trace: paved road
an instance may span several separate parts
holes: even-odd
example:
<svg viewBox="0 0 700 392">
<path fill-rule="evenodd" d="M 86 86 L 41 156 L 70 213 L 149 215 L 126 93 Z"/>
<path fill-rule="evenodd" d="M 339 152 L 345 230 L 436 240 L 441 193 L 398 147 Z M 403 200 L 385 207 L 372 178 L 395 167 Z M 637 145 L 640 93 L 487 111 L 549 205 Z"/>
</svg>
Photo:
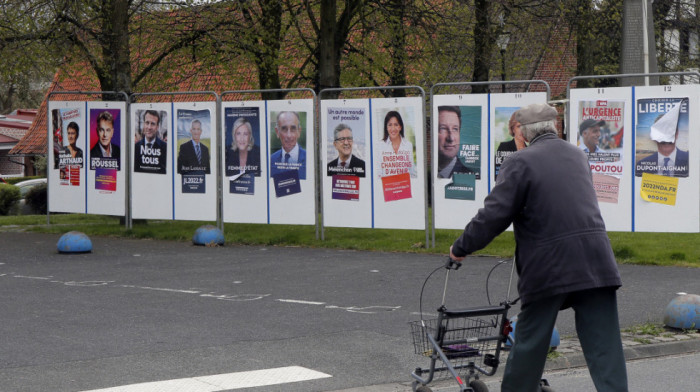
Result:
<svg viewBox="0 0 700 392">
<path fill-rule="evenodd" d="M 94 250 L 92 254 L 60 255 L 56 253 L 57 234 L 1 233 L 0 238 L 0 313 L 4 321 L 0 325 L 0 392 L 33 391 L 77 392 L 139 383 L 223 374 L 236 378 L 243 372 L 263 369 L 300 367 L 317 373 L 316 378 L 305 381 L 237 390 L 266 391 L 327 391 L 408 382 L 410 369 L 426 364 L 413 353 L 406 323 L 419 318 L 419 294 L 425 278 L 444 261 L 441 256 L 269 247 L 195 247 L 186 243 L 93 237 Z M 664 308 L 678 291 L 700 293 L 700 269 L 620 266 L 625 286 L 620 292 L 621 324 L 627 326 L 661 319 Z M 497 259 L 480 257 L 468 259 L 467 265 L 452 275 L 447 303 L 461 305 L 486 305 L 485 279 Z M 440 304 L 444 274 L 440 270 L 426 285 L 422 311 L 428 314 Z M 509 267 L 498 267 L 491 277 L 489 293 L 493 301 L 506 297 Z M 557 326 L 564 337 L 573 333 L 573 316 L 563 311 Z M 266 374 L 267 381 L 280 379 L 279 373 Z"/>
</svg>

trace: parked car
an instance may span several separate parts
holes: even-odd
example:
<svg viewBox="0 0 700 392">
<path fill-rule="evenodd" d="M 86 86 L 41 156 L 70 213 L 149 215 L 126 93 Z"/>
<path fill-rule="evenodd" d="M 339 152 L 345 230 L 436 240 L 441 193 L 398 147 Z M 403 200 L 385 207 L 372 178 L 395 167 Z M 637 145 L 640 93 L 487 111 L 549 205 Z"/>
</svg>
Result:
<svg viewBox="0 0 700 392">
<path fill-rule="evenodd" d="M 37 179 L 32 179 L 19 182 L 15 184 L 20 190 L 21 199 L 19 201 L 19 209 L 20 213 L 24 215 L 29 214 L 35 214 L 37 213 L 31 209 L 33 208 L 26 203 L 26 196 L 29 191 L 34 188 L 43 184 L 47 183 L 47 178 L 39 178 Z"/>
</svg>

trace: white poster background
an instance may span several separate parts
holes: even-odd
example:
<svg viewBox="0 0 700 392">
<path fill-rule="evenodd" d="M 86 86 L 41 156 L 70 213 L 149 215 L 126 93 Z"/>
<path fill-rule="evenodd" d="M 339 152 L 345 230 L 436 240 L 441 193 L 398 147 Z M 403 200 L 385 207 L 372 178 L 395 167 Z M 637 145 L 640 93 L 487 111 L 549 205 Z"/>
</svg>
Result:
<svg viewBox="0 0 700 392">
<path fill-rule="evenodd" d="M 171 145 L 173 150 L 170 159 L 172 159 L 172 170 L 174 197 L 174 219 L 181 220 L 215 221 L 217 217 L 217 171 L 219 167 L 217 157 L 217 142 L 216 133 L 217 117 L 216 102 L 182 102 L 173 104 L 172 115 L 174 120 L 172 132 L 168 139 L 173 139 Z M 202 124 L 202 139 L 210 138 L 209 152 L 210 156 L 210 174 L 205 174 L 205 193 L 182 193 L 182 174 L 177 173 L 178 137 L 178 110 L 200 111 L 205 110 L 209 111 L 210 124 Z M 189 135 L 189 127 L 184 134 Z"/>
<path fill-rule="evenodd" d="M 294 100 L 279 100 L 267 101 L 267 122 L 268 142 L 266 147 L 272 145 L 272 139 L 277 137 L 275 131 L 276 118 L 271 114 L 283 111 L 306 112 L 305 129 L 301 130 L 305 136 L 306 143 L 302 146 L 306 151 L 306 160 L 305 164 L 306 178 L 300 180 L 301 192 L 281 197 L 276 197 L 273 177 L 268 176 L 268 192 L 269 224 L 301 224 L 312 225 L 316 224 L 315 215 L 315 203 L 316 191 L 315 178 L 316 170 L 314 126 L 315 122 L 314 109 L 314 99 L 296 99 Z M 268 171 L 271 163 L 268 154 L 267 165 Z"/>
<path fill-rule="evenodd" d="M 487 148 L 489 139 L 488 126 L 488 94 L 465 94 L 463 95 L 433 95 L 432 119 L 438 119 L 438 107 L 443 105 L 456 106 L 481 106 L 481 178 L 475 181 L 475 200 L 446 199 L 445 194 L 445 186 L 452 182 L 452 178 L 438 178 L 437 158 L 433 160 L 432 171 L 434 198 L 433 209 L 435 218 L 434 223 L 436 229 L 463 229 L 468 221 L 472 218 L 483 204 L 484 199 L 489 193 L 489 177 L 488 173 L 489 163 L 493 161 Z M 438 121 L 433 121 L 432 126 L 432 149 L 433 157 L 438 157 Z"/>
<path fill-rule="evenodd" d="M 231 101 L 222 103 L 221 111 L 222 137 L 221 158 L 222 156 L 221 168 L 223 175 L 222 189 L 223 193 L 223 222 L 250 223 L 267 223 L 267 200 L 268 196 L 267 181 L 268 172 L 265 163 L 268 158 L 268 149 L 266 137 L 267 122 L 265 108 L 265 101 Z M 260 172 L 260 177 L 254 177 L 254 195 L 236 194 L 230 193 L 230 179 L 226 177 L 226 133 L 232 131 L 226 128 L 226 108 L 258 108 L 259 122 Z"/>
<path fill-rule="evenodd" d="M 87 102 L 87 118 L 86 131 L 92 135 L 91 129 L 97 128 L 95 122 L 99 113 L 98 109 L 114 109 L 119 110 L 119 120 L 115 118 L 114 131 L 112 142 L 116 144 L 116 137 L 117 127 L 119 130 L 120 168 L 116 175 L 116 191 L 96 190 L 96 170 L 90 170 L 90 164 L 91 155 L 89 151 L 92 143 L 91 137 L 88 137 L 88 145 L 86 146 L 88 159 L 87 164 L 87 213 L 120 216 L 125 216 L 127 158 L 128 160 L 126 141 L 128 119 L 127 115 L 125 102 L 101 102 Z M 98 143 L 97 136 L 93 142 Z"/>
<path fill-rule="evenodd" d="M 688 108 L 689 112 L 688 137 L 687 143 L 681 143 L 684 150 L 686 145 L 689 152 L 689 172 L 687 178 L 679 177 L 676 201 L 675 206 L 649 202 L 642 199 L 640 195 L 641 177 L 634 177 L 634 230 L 642 232 L 700 232 L 700 137 L 698 115 L 700 111 L 699 91 L 696 85 L 668 85 L 666 86 L 655 86 L 635 87 L 635 115 L 637 108 L 637 100 L 651 98 L 689 98 Z M 630 150 L 629 156 L 634 159 L 634 150 Z M 636 165 L 632 160 L 630 164 L 633 169 Z M 630 175 L 634 176 L 633 170 Z"/>
<path fill-rule="evenodd" d="M 335 227 L 355 227 L 372 228 L 372 170 L 370 148 L 370 122 L 369 99 L 342 99 L 340 100 L 321 100 L 321 129 L 320 133 L 322 190 L 323 194 L 323 218 L 324 226 Z M 327 175 L 327 164 L 338 157 L 338 153 L 334 147 L 328 147 L 333 145 L 333 129 L 328 129 L 329 117 L 332 124 L 344 123 L 352 127 L 353 137 L 356 141 L 363 140 L 363 146 L 361 151 L 357 142 L 353 143 L 353 155 L 365 160 L 365 177 L 359 177 L 359 200 L 338 200 L 332 198 L 332 176 Z M 334 121 L 328 110 L 335 110 L 336 112 L 343 109 L 364 110 L 364 116 L 358 121 L 352 121 L 344 120 Z"/>
<path fill-rule="evenodd" d="M 624 127 L 622 155 L 623 163 L 623 172 L 619 184 L 618 203 L 599 202 L 601 213 L 608 231 L 632 231 L 632 202 L 631 187 L 634 170 L 632 138 L 633 127 L 632 122 L 632 87 L 613 87 L 609 88 L 600 88 L 570 89 L 569 122 L 569 142 L 576 146 L 580 137 L 579 124 L 583 121 L 579 119 L 580 111 L 579 102 L 584 101 L 609 100 L 624 101 Z M 570 208 L 577 208 L 573 204 Z"/>
<path fill-rule="evenodd" d="M 173 172 L 174 168 L 172 158 L 175 135 L 172 129 L 173 120 L 172 103 L 135 103 L 130 105 L 131 119 L 131 137 L 129 141 L 131 148 L 130 157 L 132 181 L 131 186 L 131 203 L 132 219 L 173 219 Z M 165 128 L 168 136 L 166 174 L 135 172 L 135 160 L 136 149 L 134 136 L 140 131 L 137 115 L 143 116 L 144 110 L 154 110 L 158 112 L 166 112 L 165 118 L 161 119 L 160 129 Z"/>
<path fill-rule="evenodd" d="M 424 103 L 422 97 L 408 97 L 404 98 L 392 98 L 370 99 L 372 122 L 371 139 L 373 154 L 373 171 L 372 175 L 374 192 L 374 228 L 411 229 L 424 230 L 426 225 L 425 218 L 425 153 L 424 148 L 425 116 L 423 111 Z M 381 155 L 380 145 L 383 141 L 385 115 L 388 110 L 396 110 L 401 114 L 404 125 L 404 135 L 410 139 L 406 134 L 414 133 L 415 163 L 416 177 L 410 177 L 411 187 L 411 198 L 385 202 L 382 181 L 380 177 Z M 412 132 L 407 128 L 412 127 Z"/>
<path fill-rule="evenodd" d="M 47 162 L 48 184 L 48 203 L 50 212 L 80 213 L 86 213 L 86 170 L 88 163 L 89 150 L 86 145 L 89 131 L 86 126 L 86 103 L 81 101 L 50 101 L 48 108 L 48 158 Z M 60 170 L 54 167 L 54 132 L 57 131 L 53 128 L 54 120 L 54 110 L 76 110 L 80 113 L 79 117 L 69 120 L 76 122 L 79 127 L 79 134 L 75 145 L 83 151 L 83 166 L 79 172 L 79 186 L 63 184 L 60 178 Z M 62 124 L 61 129 L 63 144 L 67 145 L 66 124 Z"/>
</svg>

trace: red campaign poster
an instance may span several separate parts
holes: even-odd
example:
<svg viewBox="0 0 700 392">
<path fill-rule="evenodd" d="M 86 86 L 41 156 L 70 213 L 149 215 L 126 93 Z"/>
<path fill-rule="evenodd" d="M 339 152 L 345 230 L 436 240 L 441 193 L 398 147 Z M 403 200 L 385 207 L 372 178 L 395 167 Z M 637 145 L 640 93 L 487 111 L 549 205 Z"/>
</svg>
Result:
<svg viewBox="0 0 700 392">
<path fill-rule="evenodd" d="M 332 198 L 339 200 L 359 200 L 359 177 L 354 175 L 332 175 Z"/>
<path fill-rule="evenodd" d="M 95 189 L 100 191 L 115 192 L 117 185 L 117 169 L 109 169 L 97 167 L 95 174 Z"/>
<path fill-rule="evenodd" d="M 411 192 L 410 175 L 407 171 L 406 173 L 390 176 L 382 177 L 382 182 L 385 202 L 394 201 L 404 199 L 408 199 L 412 197 Z"/>
</svg>

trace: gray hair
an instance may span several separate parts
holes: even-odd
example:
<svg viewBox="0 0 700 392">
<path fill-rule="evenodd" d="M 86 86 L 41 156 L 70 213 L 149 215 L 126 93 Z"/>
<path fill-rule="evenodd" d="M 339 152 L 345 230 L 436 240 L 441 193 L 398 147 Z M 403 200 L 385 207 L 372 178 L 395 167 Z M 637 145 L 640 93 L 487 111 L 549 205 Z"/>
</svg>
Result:
<svg viewBox="0 0 700 392">
<path fill-rule="evenodd" d="M 547 121 L 538 122 L 525 125 L 521 125 L 521 130 L 525 139 L 530 142 L 535 138 L 540 135 L 548 133 L 557 134 L 557 130 L 553 120 L 549 120 Z"/>
<path fill-rule="evenodd" d="M 346 124 L 342 123 L 339 123 L 334 129 L 334 139 L 337 139 L 339 133 L 346 129 L 351 131 L 352 134 L 352 130 L 351 127 Z"/>
</svg>

